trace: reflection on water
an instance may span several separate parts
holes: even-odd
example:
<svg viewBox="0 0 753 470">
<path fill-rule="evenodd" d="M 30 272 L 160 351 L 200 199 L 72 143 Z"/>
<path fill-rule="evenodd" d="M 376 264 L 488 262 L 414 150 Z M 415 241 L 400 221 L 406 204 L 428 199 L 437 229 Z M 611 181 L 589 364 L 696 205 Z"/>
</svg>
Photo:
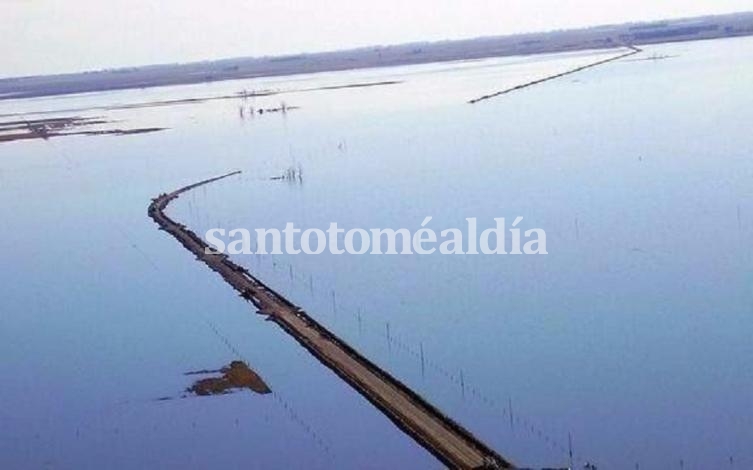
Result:
<svg viewBox="0 0 753 470">
<path fill-rule="evenodd" d="M 525 465 L 568 465 L 570 443 L 577 462 L 596 461 L 603 468 L 674 468 L 682 458 L 688 467 L 750 466 L 752 371 L 742 358 L 751 357 L 751 239 L 753 235 L 752 140 L 746 124 L 752 121 L 750 38 L 652 47 L 646 53 L 674 56 L 669 60 L 619 62 L 473 106 L 466 99 L 594 60 L 596 53 L 530 58 L 513 58 L 277 78 L 0 103 L 0 113 L 65 109 L 234 93 L 243 89 L 300 89 L 368 81 L 400 81 L 390 86 L 299 92 L 247 99 L 245 107 L 299 106 L 295 113 L 240 119 L 240 99 L 106 112 L 108 118 L 172 129 L 163 133 L 112 138 L 80 137 L 0 145 L 0 240 L 4 241 L 3 308 L 0 318 L 0 374 L 15 378 L 0 389 L 0 464 L 4 466 L 100 467 L 241 465 L 254 458 L 260 467 L 369 468 L 437 468 L 437 462 L 274 326 L 262 321 L 219 280 L 146 218 L 146 203 L 156 194 L 239 167 L 243 175 L 194 191 L 175 202 L 170 214 L 198 232 L 215 227 L 282 228 L 287 221 L 302 227 L 416 227 L 430 214 L 434 230 L 463 224 L 464 218 L 523 217 L 527 225 L 547 229 L 548 256 L 240 256 L 236 259 L 511 459 Z M 184 387 L 182 371 L 211 368 L 238 359 L 253 365 L 274 392 L 268 395 L 238 394 L 207 399 L 155 401 Z M 269 180 L 291 168 L 303 169 L 302 185 Z"/>
</svg>

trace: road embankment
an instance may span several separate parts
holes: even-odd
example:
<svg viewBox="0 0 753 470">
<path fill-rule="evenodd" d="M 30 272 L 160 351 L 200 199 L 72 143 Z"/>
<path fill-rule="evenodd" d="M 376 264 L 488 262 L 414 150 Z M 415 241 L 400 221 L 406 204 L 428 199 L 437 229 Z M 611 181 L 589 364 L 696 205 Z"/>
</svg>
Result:
<svg viewBox="0 0 753 470">
<path fill-rule="evenodd" d="M 166 232 L 172 236 L 201 261 L 218 274 L 245 299 L 253 303 L 260 313 L 277 324 L 315 357 L 368 400 L 401 429 L 452 469 L 498 469 L 515 468 L 512 464 L 426 400 L 390 374 L 365 357 L 306 313 L 223 254 L 213 253 L 206 242 L 185 226 L 174 221 L 164 213 L 168 204 L 182 194 L 195 188 L 240 173 L 235 172 L 192 184 L 168 194 L 163 194 L 154 199 L 148 209 L 149 216 Z"/>
</svg>

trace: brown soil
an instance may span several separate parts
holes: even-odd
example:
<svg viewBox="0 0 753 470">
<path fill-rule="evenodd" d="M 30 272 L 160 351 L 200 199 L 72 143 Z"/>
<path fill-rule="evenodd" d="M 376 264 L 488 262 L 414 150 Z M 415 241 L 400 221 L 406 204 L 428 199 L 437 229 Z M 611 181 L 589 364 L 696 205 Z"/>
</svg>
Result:
<svg viewBox="0 0 753 470">
<path fill-rule="evenodd" d="M 118 128 L 94 130 L 84 130 L 88 127 L 108 124 L 112 122 L 99 117 L 88 117 L 72 116 L 46 119 L 0 121 L 0 143 L 34 139 L 48 139 L 54 137 L 77 135 L 86 135 L 90 136 L 107 135 L 123 136 L 128 135 L 155 132 L 165 130 L 165 128 L 152 127 L 146 128 L 122 129 Z"/>
<path fill-rule="evenodd" d="M 160 131 L 165 130 L 168 128 L 156 127 L 152 127 L 148 128 L 120 129 L 113 129 L 94 131 L 85 131 L 62 134 L 59 135 L 88 135 L 92 136 L 99 135 L 111 135 L 120 136 L 138 134 L 157 132 Z"/>
<path fill-rule="evenodd" d="M 200 371 L 187 373 L 188 375 L 210 373 L 221 373 L 221 377 L 214 377 L 197 380 L 187 391 L 201 396 L 227 394 L 239 389 L 248 389 L 260 394 L 268 394 L 272 391 L 259 375 L 249 368 L 247 364 L 241 361 L 234 361 L 228 366 L 224 367 L 218 371 Z"/>
<path fill-rule="evenodd" d="M 155 198 L 149 206 L 148 213 L 163 230 L 174 237 L 201 261 L 218 274 L 244 298 L 253 303 L 259 312 L 278 325 L 295 339 L 315 357 L 334 372 L 386 415 L 389 419 L 452 469 L 515 468 L 513 465 L 411 389 L 362 355 L 302 310 L 269 287 L 245 269 L 229 260 L 227 255 L 212 253 L 208 244 L 191 230 L 168 217 L 164 212 L 169 203 L 190 190 L 241 173 L 236 171 L 225 175 L 201 181 Z M 209 383 L 208 393 L 217 388 L 215 383 Z M 228 371 L 223 371 L 225 380 L 230 381 Z"/>
</svg>

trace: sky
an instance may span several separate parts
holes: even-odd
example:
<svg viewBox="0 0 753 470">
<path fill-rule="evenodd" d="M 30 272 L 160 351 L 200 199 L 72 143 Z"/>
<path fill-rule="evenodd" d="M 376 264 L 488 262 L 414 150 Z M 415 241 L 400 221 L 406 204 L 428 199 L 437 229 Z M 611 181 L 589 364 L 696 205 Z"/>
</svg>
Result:
<svg viewBox="0 0 753 470">
<path fill-rule="evenodd" d="M 126 66 L 331 50 L 371 45 L 498 35 L 586 26 L 753 10 L 753 0 L 445 0 L 252 0 L 0 0 L 0 77 L 69 72 Z"/>
</svg>

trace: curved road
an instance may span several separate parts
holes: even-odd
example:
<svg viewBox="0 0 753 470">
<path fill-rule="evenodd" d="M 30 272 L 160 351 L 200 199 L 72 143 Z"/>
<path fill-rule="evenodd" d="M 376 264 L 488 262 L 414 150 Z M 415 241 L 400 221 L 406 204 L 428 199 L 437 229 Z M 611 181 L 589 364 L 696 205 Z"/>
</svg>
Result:
<svg viewBox="0 0 753 470">
<path fill-rule="evenodd" d="M 322 363 L 328 367 L 377 407 L 398 426 L 449 467 L 460 469 L 496 469 L 515 468 L 512 464 L 405 385 L 352 348 L 303 311 L 222 254 L 213 254 L 206 252 L 210 247 L 199 237 L 185 226 L 170 219 L 164 212 L 170 202 L 191 189 L 240 173 L 236 172 L 205 180 L 155 198 L 149 206 L 148 214 L 162 229 L 171 235 L 209 267 L 220 275 L 245 298 L 256 306 L 260 314 L 266 315 L 292 336 Z"/>
</svg>

